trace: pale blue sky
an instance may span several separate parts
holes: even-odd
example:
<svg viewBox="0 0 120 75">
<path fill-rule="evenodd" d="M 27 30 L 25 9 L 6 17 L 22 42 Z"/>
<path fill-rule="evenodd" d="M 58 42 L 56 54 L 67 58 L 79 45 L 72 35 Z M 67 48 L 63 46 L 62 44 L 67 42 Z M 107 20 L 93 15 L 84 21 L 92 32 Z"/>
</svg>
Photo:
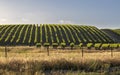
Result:
<svg viewBox="0 0 120 75">
<path fill-rule="evenodd" d="M 77 24 L 81 25 L 83 24 L 87 25 L 91 25 L 95 26 L 99 28 L 120 28 L 120 0 L 0 0 L 0 24 L 13 24 L 20 23 L 18 24 L 25 23 L 32 23 L 36 24 L 51 23 L 64 23 Z"/>
</svg>

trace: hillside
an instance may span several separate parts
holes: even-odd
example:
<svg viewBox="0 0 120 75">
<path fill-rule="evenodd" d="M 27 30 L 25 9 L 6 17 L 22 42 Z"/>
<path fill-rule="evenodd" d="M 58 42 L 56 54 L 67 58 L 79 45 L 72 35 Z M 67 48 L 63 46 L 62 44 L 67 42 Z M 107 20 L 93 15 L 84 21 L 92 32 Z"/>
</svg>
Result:
<svg viewBox="0 0 120 75">
<path fill-rule="evenodd" d="M 112 29 L 101 29 L 106 33 L 116 42 L 120 42 L 120 29 L 110 30 Z"/>
<path fill-rule="evenodd" d="M 120 34 L 120 29 L 114 29 L 113 31 L 119 34 Z"/>
<path fill-rule="evenodd" d="M 71 45 L 69 44 L 73 42 L 76 46 L 77 45 L 81 43 L 110 43 L 114 41 L 105 33 L 97 28 L 93 26 L 87 26 L 73 25 L 69 25 L 65 24 L 67 25 L 55 24 L 39 24 L 41 25 L 35 24 L 37 25 L 33 24 L 27 24 L 25 25 L 0 25 L 0 45 L 35 45 L 37 43 L 41 43 L 43 45 L 45 43 L 49 43 L 51 46 L 54 42 L 55 43 L 59 44 L 64 42 L 67 45 Z"/>
</svg>

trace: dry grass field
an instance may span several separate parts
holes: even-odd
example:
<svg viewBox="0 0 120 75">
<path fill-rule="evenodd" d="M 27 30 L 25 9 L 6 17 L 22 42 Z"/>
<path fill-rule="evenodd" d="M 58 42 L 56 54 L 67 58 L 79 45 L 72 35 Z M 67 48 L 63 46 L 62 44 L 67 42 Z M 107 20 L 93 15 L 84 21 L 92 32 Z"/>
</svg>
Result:
<svg viewBox="0 0 120 75">
<path fill-rule="evenodd" d="M 98 59 L 102 60 L 111 59 L 120 59 L 120 51 L 119 49 L 115 50 L 113 50 L 113 57 L 111 57 L 111 51 L 109 50 L 95 50 L 91 49 L 93 50 L 84 49 L 84 54 L 83 54 L 84 56 L 82 57 L 81 49 L 76 49 L 72 50 L 68 49 L 63 50 L 61 49 L 53 49 L 51 48 L 49 49 L 50 53 L 49 51 L 50 55 L 48 57 L 46 48 L 39 48 L 33 47 L 23 46 L 19 47 L 21 46 L 17 47 L 7 47 L 7 52 L 8 50 L 7 54 L 7 58 L 10 59 L 29 59 L 40 60 L 44 60 L 59 59 L 63 58 L 69 60 L 75 59 L 74 60 L 89 59 Z M 5 54 L 4 51 L 5 48 L 4 47 L 0 47 L 0 59 L 4 59 Z"/>
<path fill-rule="evenodd" d="M 111 51 L 109 50 L 87 50 L 85 47 L 83 57 L 82 56 L 81 49 L 77 49 L 71 50 L 68 48 L 64 50 L 60 49 L 54 49 L 50 48 L 50 54 L 48 57 L 46 48 L 40 48 L 24 46 L 20 46 L 16 47 L 7 47 L 7 59 L 5 56 L 4 47 L 0 47 L 0 73 L 3 74 L 3 73 L 6 74 L 6 73 L 11 71 L 20 72 L 26 72 L 26 70 L 30 70 L 31 75 L 33 74 L 40 75 L 35 73 L 41 71 L 54 70 L 60 70 L 58 71 L 65 70 L 71 70 L 68 72 L 64 74 L 69 74 L 73 75 L 73 72 L 70 71 L 81 71 L 81 72 L 76 72 L 76 75 L 80 74 L 82 71 L 82 73 L 87 72 L 94 72 L 103 73 L 107 71 L 108 73 L 108 69 L 111 67 L 116 68 L 118 65 L 117 71 L 120 70 L 120 51 L 119 49 L 115 50 L 113 50 L 113 57 L 111 57 Z M 60 72 L 57 72 L 57 74 L 59 74 L 61 75 Z M 112 71 L 114 71 L 113 69 Z M 53 71 L 52 73 L 54 73 Z M 26 75 L 28 75 L 27 73 Z M 83 75 L 85 74 L 81 74 Z M 55 74 L 56 75 L 56 73 Z"/>
</svg>

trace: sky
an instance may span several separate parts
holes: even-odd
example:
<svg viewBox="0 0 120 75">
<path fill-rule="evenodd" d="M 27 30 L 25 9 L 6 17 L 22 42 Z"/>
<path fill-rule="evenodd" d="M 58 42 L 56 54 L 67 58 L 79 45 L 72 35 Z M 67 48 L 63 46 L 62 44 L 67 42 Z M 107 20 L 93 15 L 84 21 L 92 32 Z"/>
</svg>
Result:
<svg viewBox="0 0 120 75">
<path fill-rule="evenodd" d="M 99 28 L 120 28 L 120 0 L 0 0 L 0 24 L 71 24 L 86 25 L 90 25 L 95 26 Z"/>
</svg>

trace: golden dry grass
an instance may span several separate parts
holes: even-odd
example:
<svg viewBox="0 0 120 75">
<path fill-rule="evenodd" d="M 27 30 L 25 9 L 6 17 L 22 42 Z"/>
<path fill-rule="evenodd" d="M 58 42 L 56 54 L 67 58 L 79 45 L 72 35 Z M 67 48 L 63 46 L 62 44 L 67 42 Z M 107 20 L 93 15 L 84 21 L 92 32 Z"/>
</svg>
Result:
<svg viewBox="0 0 120 75">
<path fill-rule="evenodd" d="M 24 46 L 21 46 L 17 47 L 7 47 L 8 53 L 8 54 L 7 58 L 3 57 L 5 56 L 4 49 L 4 47 L 0 47 L 0 63 L 1 69 L 0 73 L 4 73 L 2 72 L 6 71 L 5 75 L 8 71 L 10 74 L 10 71 L 19 72 L 25 72 L 30 73 L 30 72 L 34 72 L 34 74 L 40 71 L 41 70 L 60 70 L 58 71 L 66 69 L 67 70 L 74 70 L 93 71 L 93 72 L 98 70 L 99 72 L 99 69 L 101 73 L 105 71 L 108 71 L 108 68 L 112 67 L 110 66 L 116 67 L 116 65 L 119 69 L 120 63 L 120 51 L 118 50 L 114 50 L 113 53 L 113 57 L 111 57 L 111 51 L 109 50 L 100 50 L 102 51 L 96 50 L 90 50 L 84 49 L 84 55 L 82 58 L 81 49 L 76 49 L 72 50 L 68 49 L 63 50 L 61 49 L 54 49 L 50 48 L 50 54 L 48 57 L 46 48 L 43 48 L 43 46 L 40 50 L 40 48 Z M 28 75 L 33 75 L 32 73 L 30 74 L 25 74 Z M 31 71 L 29 72 L 28 72 L 26 71 Z M 40 74 L 35 74 L 38 75 Z M 54 71 L 53 72 L 54 74 Z M 69 75 L 69 72 L 68 73 Z"/>
<path fill-rule="evenodd" d="M 63 50 L 61 49 L 54 49 L 50 48 L 50 54 L 48 57 L 47 54 L 46 48 L 43 48 L 43 46 L 40 50 L 40 48 L 25 46 L 18 46 L 20 47 L 16 46 L 18 47 L 7 47 L 7 49 L 9 52 L 8 51 L 8 55 L 7 59 L 12 59 L 10 60 L 14 59 L 18 59 L 31 60 L 46 60 L 59 59 L 63 59 L 63 58 L 67 60 L 76 60 L 91 59 L 96 59 L 94 60 L 98 59 L 102 60 L 111 59 L 120 59 L 120 51 L 118 50 L 114 50 L 113 53 L 113 57 L 111 57 L 111 51 L 109 50 L 90 50 L 84 49 L 84 55 L 82 58 L 81 49 L 70 50 L 68 49 Z M 5 59 L 6 61 L 6 58 L 4 58 L 5 54 L 4 51 L 4 47 L 0 47 L 1 52 L 0 53 L 0 59 L 3 60 Z"/>
</svg>

